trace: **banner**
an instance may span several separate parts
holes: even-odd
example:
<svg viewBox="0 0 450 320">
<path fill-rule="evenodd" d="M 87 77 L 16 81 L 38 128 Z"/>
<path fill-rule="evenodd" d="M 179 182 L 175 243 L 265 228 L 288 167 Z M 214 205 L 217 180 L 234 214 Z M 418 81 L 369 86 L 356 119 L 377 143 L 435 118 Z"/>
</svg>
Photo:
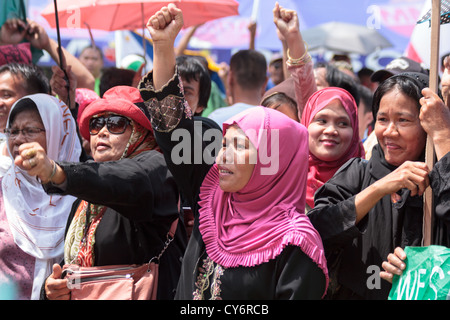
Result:
<svg viewBox="0 0 450 320">
<path fill-rule="evenodd" d="M 430 67 L 430 55 L 431 51 L 430 47 L 431 43 L 431 32 L 430 23 L 426 21 L 427 22 L 417 23 L 411 35 L 409 44 L 406 48 L 404 55 L 417 62 L 422 63 L 428 68 Z M 446 55 L 450 54 L 450 43 L 448 40 L 450 36 L 450 23 L 441 20 L 440 32 L 439 51 L 439 57 L 441 58 Z M 427 0 L 417 20 L 424 16 L 431 8 L 431 0 Z M 441 74 L 442 70 L 440 70 Z"/>
<path fill-rule="evenodd" d="M 450 249 L 442 246 L 432 246 L 423 247 L 406 247 L 405 252 L 407 257 L 405 261 L 406 267 L 401 276 L 394 275 L 392 288 L 389 295 L 389 300 L 450 300 Z"/>
</svg>

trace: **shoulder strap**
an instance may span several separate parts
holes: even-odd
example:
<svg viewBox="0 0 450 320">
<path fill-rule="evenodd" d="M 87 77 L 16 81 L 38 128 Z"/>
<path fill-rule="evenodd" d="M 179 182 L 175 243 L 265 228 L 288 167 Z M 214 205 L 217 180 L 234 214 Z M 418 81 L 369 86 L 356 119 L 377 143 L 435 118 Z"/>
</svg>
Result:
<svg viewBox="0 0 450 320">
<path fill-rule="evenodd" d="M 164 244 L 164 246 L 162 250 L 158 256 L 155 256 L 151 259 L 150 259 L 149 263 L 153 262 L 155 260 L 160 261 L 160 259 L 170 244 L 174 239 L 175 233 L 176 232 L 179 219 L 178 217 L 177 219 L 173 221 L 170 229 L 167 234 L 167 238 Z"/>
</svg>

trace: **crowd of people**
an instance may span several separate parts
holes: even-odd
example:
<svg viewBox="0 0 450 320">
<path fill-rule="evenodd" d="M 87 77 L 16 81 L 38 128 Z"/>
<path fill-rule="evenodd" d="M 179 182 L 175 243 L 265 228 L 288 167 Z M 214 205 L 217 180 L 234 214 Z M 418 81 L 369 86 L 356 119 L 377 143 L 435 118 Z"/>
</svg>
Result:
<svg viewBox="0 0 450 320">
<path fill-rule="evenodd" d="M 214 79 L 206 58 L 183 53 L 194 28 L 177 48 L 174 43 L 183 26 L 183 12 L 173 4 L 163 7 L 147 20 L 154 47 L 153 70 L 142 76 L 142 69 L 104 68 L 102 52 L 94 44 L 84 49 L 78 58 L 63 50 L 63 61 L 59 61 L 57 45 L 36 22 L 10 19 L 1 28 L 0 45 L 14 45 L 27 39 L 32 46 L 48 51 L 56 63 L 48 78 L 37 65 L 16 61 L 0 65 L 0 125 L 2 133 L 0 164 L 0 291 L 9 286 L 12 300 L 70 300 L 73 291 L 63 273 L 65 265 L 86 267 L 145 264 L 158 255 L 159 271 L 156 300 L 274 300 L 285 299 L 382 300 L 388 297 L 393 277 L 405 269 L 405 247 L 423 245 L 423 196 L 426 189 L 432 188 L 434 212 L 432 244 L 450 247 L 450 189 L 447 183 L 450 171 L 450 57 L 444 60 L 439 93 L 429 90 L 429 71 L 407 57 L 396 58 L 382 70 L 353 72 L 348 56 L 336 54 L 330 62 L 314 64 L 300 30 L 296 11 L 275 4 L 272 17 L 284 50 L 268 62 L 250 40 L 249 48 L 236 51 Z M 380 288 L 367 287 L 368 267 L 382 267 Z M 431 168 L 424 162 L 427 138 L 433 142 L 437 161 Z M 176 231 L 168 246 L 167 237 L 171 229 Z M 254 35 L 255 25 L 249 25 L 250 35 Z"/>
</svg>

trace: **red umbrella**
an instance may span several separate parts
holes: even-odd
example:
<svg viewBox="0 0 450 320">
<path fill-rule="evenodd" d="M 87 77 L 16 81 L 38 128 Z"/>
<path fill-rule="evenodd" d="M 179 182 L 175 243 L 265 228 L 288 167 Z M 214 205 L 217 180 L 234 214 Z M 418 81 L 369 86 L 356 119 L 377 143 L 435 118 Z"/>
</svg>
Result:
<svg viewBox="0 0 450 320">
<path fill-rule="evenodd" d="M 167 5 L 172 2 L 183 11 L 184 25 L 186 27 L 201 24 L 208 21 L 228 16 L 238 15 L 238 9 L 239 3 L 234 0 L 178 0 L 168 1 L 146 0 L 79 0 L 75 1 L 71 0 L 58 0 L 58 12 L 60 28 L 86 28 L 87 26 L 93 29 L 112 31 L 117 30 L 130 30 L 141 29 L 149 17 L 151 16 L 162 7 Z M 56 28 L 54 4 L 50 4 L 40 13 L 49 23 L 51 27 Z"/>
</svg>

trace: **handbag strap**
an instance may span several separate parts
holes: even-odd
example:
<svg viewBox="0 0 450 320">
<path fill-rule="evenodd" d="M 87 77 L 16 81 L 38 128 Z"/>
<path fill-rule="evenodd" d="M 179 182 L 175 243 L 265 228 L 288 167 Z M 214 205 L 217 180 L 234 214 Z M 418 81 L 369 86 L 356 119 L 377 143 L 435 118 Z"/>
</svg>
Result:
<svg viewBox="0 0 450 320">
<path fill-rule="evenodd" d="M 170 244 L 174 239 L 175 234 L 176 232 L 179 219 L 178 217 L 177 219 L 173 221 L 171 226 L 167 234 L 163 249 L 162 250 L 159 254 L 158 256 L 154 256 L 154 257 L 150 259 L 149 264 L 155 260 L 158 260 L 159 263 L 160 259 Z"/>
</svg>

